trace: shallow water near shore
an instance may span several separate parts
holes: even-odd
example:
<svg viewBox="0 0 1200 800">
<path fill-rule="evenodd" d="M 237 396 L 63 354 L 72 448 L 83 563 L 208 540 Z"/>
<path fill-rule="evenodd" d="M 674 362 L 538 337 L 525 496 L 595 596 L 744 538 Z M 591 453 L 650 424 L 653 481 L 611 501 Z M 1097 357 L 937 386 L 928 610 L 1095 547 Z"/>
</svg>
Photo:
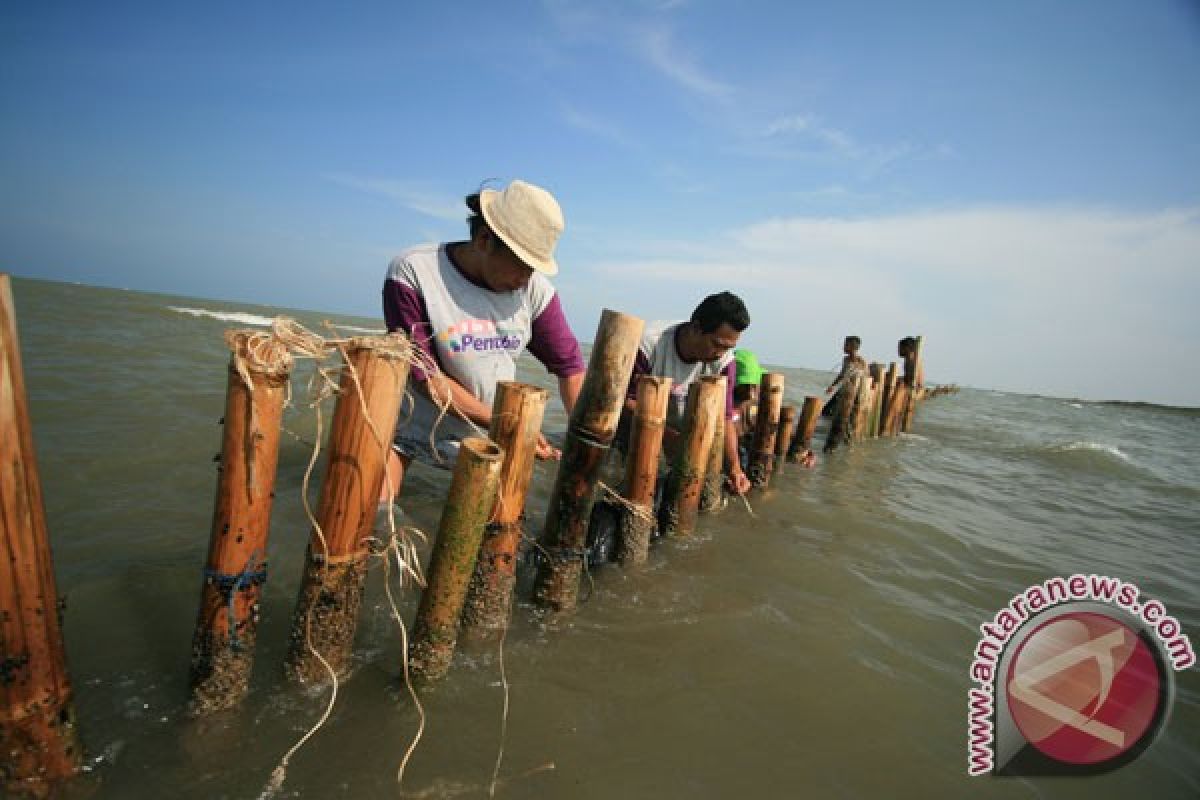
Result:
<svg viewBox="0 0 1200 800">
<path fill-rule="evenodd" d="M 510 701 L 498 798 L 939 797 L 1192 798 L 1200 795 L 1200 680 L 1196 667 L 1176 675 L 1176 700 L 1165 732 L 1142 758 L 1112 774 L 1086 779 L 971 779 L 965 774 L 968 670 L 981 624 L 1024 588 L 1056 575 L 1099 573 L 1134 582 L 1178 619 L 1196 647 L 1200 641 L 1200 411 L 967 390 L 924 403 L 911 435 L 841 449 L 808 471 L 789 464 L 766 491 L 705 517 L 695 538 L 657 543 L 645 569 L 597 568 L 574 617 L 547 626 L 522 597 L 502 650 Z M 382 327 L 376 320 L 16 279 L 14 293 L 59 590 L 66 597 L 65 636 L 89 773 L 63 794 L 70 798 L 258 798 L 283 754 L 320 716 L 329 695 L 289 686 L 281 670 L 309 532 L 299 493 L 316 425 L 303 395 L 310 366 L 297 369 L 295 407 L 286 413 L 252 693 L 239 710 L 198 721 L 186 717 L 188 662 L 211 519 L 228 355 L 221 332 L 284 313 L 319 331 L 323 319 L 367 330 Z M 463 647 L 447 680 L 421 694 L 426 729 L 399 788 L 395 772 L 421 720 L 399 678 L 403 648 L 376 569 L 370 574 L 351 675 L 326 726 L 292 758 L 280 798 L 486 797 L 502 738 L 501 650 L 494 644 Z M 406 523 L 435 532 L 450 473 L 415 467 L 400 502 Z M 527 510 L 531 535 L 540 533 L 555 465 L 538 464 Z M 788 402 L 797 404 L 828 382 L 828 372 L 786 368 Z M 527 357 L 518 377 L 550 388 L 541 366 Z M 561 433 L 566 419 L 552 396 L 546 430 Z M 401 598 L 409 622 L 418 598 L 410 588 Z M 936 342 L 928 343 L 929 374 L 937 378 Z M 867 342 L 867 359 L 891 357 Z"/>
</svg>

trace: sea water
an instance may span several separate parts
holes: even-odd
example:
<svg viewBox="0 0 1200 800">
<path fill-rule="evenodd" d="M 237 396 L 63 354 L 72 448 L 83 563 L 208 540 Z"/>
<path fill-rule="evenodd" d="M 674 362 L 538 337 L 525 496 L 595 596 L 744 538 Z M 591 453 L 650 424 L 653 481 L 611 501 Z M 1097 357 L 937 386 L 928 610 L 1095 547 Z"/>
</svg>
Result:
<svg viewBox="0 0 1200 800">
<path fill-rule="evenodd" d="M 912 434 L 841 448 L 809 471 L 790 465 L 769 487 L 702 519 L 694 539 L 658 543 L 642 571 L 601 566 L 584 586 L 585 601 L 569 621 L 547 627 L 522 596 L 503 646 L 463 649 L 447 679 L 420 694 L 420 713 L 400 680 L 403 647 L 376 569 L 370 573 L 353 665 L 328 722 L 291 760 L 281 798 L 486 797 L 503 746 L 496 796 L 519 798 L 943 797 L 1190 798 L 1200 796 L 1200 681 L 1195 668 L 1177 675 L 1177 694 L 1165 732 L 1140 760 L 1107 775 L 1086 779 L 971 779 L 966 775 L 968 669 L 980 630 L 1018 591 L 1053 576 L 1092 572 L 1125 579 L 1161 601 L 1200 645 L 1200 411 L 966 389 L 922 404 Z M 322 715 L 329 692 L 297 689 L 280 674 L 309 530 L 300 491 L 315 434 L 315 411 L 306 400 L 311 364 L 295 370 L 293 407 L 286 412 L 252 692 L 239 710 L 198 721 L 186 717 L 188 663 L 211 520 L 228 362 L 225 328 L 263 325 L 281 312 L 324 334 L 331 319 L 343 334 L 381 329 L 377 320 L 17 279 L 14 290 L 59 592 L 65 596 L 65 638 L 89 772 L 66 793 L 69 798 L 257 798 L 285 752 Z M 400 501 L 404 523 L 434 533 L 450 474 L 414 466 Z M 538 463 L 528 504 L 529 534 L 539 534 L 556 465 Z M 830 374 L 782 366 L 791 404 L 825 387 Z M 527 356 L 518 377 L 550 388 L 545 372 Z M 545 429 L 561 433 L 566 419 L 553 392 Z M 423 723 L 421 738 L 398 788 L 396 768 Z M 410 585 L 400 596 L 405 622 L 411 621 L 417 596 Z M 929 375 L 937 377 L 936 342 L 927 349 Z"/>
</svg>

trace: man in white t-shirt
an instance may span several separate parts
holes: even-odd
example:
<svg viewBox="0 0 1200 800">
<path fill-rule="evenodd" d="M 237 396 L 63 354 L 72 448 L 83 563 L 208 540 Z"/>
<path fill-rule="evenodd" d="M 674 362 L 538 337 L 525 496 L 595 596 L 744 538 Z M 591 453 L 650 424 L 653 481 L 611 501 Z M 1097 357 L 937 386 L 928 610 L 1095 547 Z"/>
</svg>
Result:
<svg viewBox="0 0 1200 800">
<path fill-rule="evenodd" d="M 640 374 L 667 377 L 672 380 L 672 399 L 669 404 L 663 444 L 669 452 L 680 431 L 689 388 L 700 376 L 726 376 L 725 460 L 729 489 L 739 495 L 749 490 L 750 482 L 741 468 L 738 456 L 736 427 L 731 423 L 734 410 L 733 398 L 736 376 L 733 352 L 741 334 L 750 325 L 750 317 L 742 300 L 728 291 L 707 296 L 695 309 L 690 320 L 678 322 L 651 322 L 646 325 L 633 370 L 625 407 L 631 412 L 635 408 L 637 379 Z"/>
</svg>

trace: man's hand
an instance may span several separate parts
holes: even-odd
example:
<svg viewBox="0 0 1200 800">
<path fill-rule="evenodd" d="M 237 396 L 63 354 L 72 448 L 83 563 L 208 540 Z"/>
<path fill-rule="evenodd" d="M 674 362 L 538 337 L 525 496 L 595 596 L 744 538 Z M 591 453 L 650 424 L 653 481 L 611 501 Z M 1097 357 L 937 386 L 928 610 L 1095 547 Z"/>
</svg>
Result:
<svg viewBox="0 0 1200 800">
<path fill-rule="evenodd" d="M 797 460 L 806 468 L 813 468 L 816 463 L 816 454 L 810 449 L 804 452 Z"/>
<path fill-rule="evenodd" d="M 536 443 L 535 455 L 538 460 L 559 460 L 561 457 L 561 451 L 551 445 L 542 433 L 539 432 Z"/>
<path fill-rule="evenodd" d="M 745 474 L 740 468 L 734 467 L 729 473 L 727 477 L 727 486 L 730 492 L 737 495 L 743 495 L 751 489 L 751 482 Z"/>
</svg>

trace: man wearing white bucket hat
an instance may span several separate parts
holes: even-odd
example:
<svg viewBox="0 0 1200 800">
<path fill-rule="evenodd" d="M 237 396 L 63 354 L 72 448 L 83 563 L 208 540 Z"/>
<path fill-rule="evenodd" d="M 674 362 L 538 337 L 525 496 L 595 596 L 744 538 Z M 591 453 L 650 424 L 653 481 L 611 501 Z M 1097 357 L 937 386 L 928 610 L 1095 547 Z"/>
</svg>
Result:
<svg viewBox="0 0 1200 800">
<path fill-rule="evenodd" d="M 407 466 L 415 458 L 433 466 L 449 468 L 457 454 L 458 442 L 474 430 L 467 421 L 487 430 L 497 382 L 514 379 L 517 358 L 526 348 L 557 378 L 561 397 L 569 415 L 579 394 L 585 368 L 578 342 L 567 322 L 555 290 L 547 278 L 558 272 L 553 250 L 564 227 L 561 209 L 549 191 L 516 179 L 501 191 L 486 189 L 466 197 L 470 240 L 421 246 L 403 252 L 390 263 L 383 290 L 384 317 L 389 331 L 404 331 L 438 369 L 434 374 L 415 367 L 411 373 L 415 401 L 412 414 L 403 414 L 395 434 L 389 472 L 392 487 L 398 492 Z M 558 452 L 539 434 L 538 458 L 558 458 Z M 449 412 L 438 421 L 447 399 L 451 404 Z"/>
</svg>

